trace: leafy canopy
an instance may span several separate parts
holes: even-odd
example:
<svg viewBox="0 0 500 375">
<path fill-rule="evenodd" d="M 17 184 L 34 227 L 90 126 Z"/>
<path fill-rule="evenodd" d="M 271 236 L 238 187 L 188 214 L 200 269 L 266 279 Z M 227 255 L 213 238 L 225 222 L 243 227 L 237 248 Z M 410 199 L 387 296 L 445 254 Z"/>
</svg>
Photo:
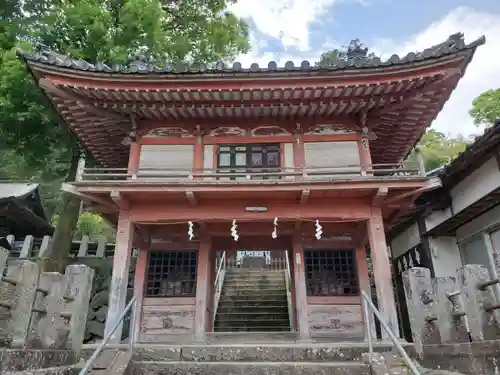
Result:
<svg viewBox="0 0 500 375">
<path fill-rule="evenodd" d="M 500 119 L 500 88 L 492 89 L 485 92 L 480 95 L 474 100 L 472 104 L 472 108 L 469 112 L 477 126 L 483 125 L 490 126 L 494 124 L 496 120 Z"/>
<path fill-rule="evenodd" d="M 426 170 L 430 171 L 448 163 L 464 151 L 470 140 L 460 135 L 453 137 L 448 137 L 444 134 L 433 129 L 429 129 L 423 136 L 418 145 L 424 159 Z M 409 163 L 416 163 L 416 156 L 413 151 L 408 158 Z"/>
<path fill-rule="evenodd" d="M 30 175 L 51 182 L 73 179 L 79 152 L 77 141 L 61 122 L 26 70 L 24 63 L 17 58 L 14 52 L 16 45 L 28 51 L 36 42 L 62 54 L 92 62 L 97 61 L 127 63 L 131 56 L 139 54 L 146 56 L 150 61 L 161 64 L 185 61 L 210 63 L 220 60 L 232 60 L 237 54 L 249 51 L 248 30 L 246 24 L 232 13 L 225 11 L 234 0 L 5 0 L 0 8 L 0 158 L 16 158 L 20 163 L 12 163 L 1 171 L 4 178 L 10 179 Z M 64 194 L 59 197 L 58 220 L 53 242 L 53 249 L 69 250 L 71 238 L 78 220 L 79 200 L 75 197 Z M 58 196 L 57 188 L 53 187 L 51 194 Z"/>
</svg>

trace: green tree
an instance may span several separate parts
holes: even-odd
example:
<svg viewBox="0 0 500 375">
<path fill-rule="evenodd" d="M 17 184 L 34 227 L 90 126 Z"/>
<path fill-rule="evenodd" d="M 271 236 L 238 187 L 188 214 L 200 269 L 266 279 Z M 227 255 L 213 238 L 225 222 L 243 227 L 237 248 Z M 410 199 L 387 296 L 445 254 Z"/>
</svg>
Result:
<svg viewBox="0 0 500 375">
<path fill-rule="evenodd" d="M 493 125 L 496 120 L 500 119 L 500 88 L 492 89 L 485 92 L 480 95 L 474 100 L 472 104 L 472 108 L 469 112 L 473 119 L 474 119 L 474 123 L 478 126 L 482 125 L 489 126 Z"/>
<path fill-rule="evenodd" d="M 426 170 L 429 171 L 437 168 L 448 163 L 464 151 L 470 140 L 460 135 L 453 137 L 448 137 L 444 134 L 433 129 L 429 129 L 424 135 L 417 146 L 420 150 L 424 159 Z M 414 151 L 409 156 L 407 161 L 411 164 L 416 164 L 416 156 Z"/>
<path fill-rule="evenodd" d="M 358 57 L 372 58 L 375 57 L 375 53 L 369 52 L 368 46 L 367 48 L 359 39 L 353 39 L 349 44 L 339 49 L 335 49 L 322 53 L 320 59 L 316 64 L 317 66 L 326 64 L 327 65 L 335 65 L 338 60 L 348 60 L 349 58 Z"/>
<path fill-rule="evenodd" d="M 230 12 L 224 11 L 235 0 L 191 0 L 177 1 L 151 0 L 72 0 L 68 1 L 50 0 L 43 1 L 27 0 L 18 2 L 10 0 L 10 6 L 1 15 L 0 34 L 0 147 L 12 150 L 21 155 L 31 170 L 63 165 L 65 180 L 74 180 L 80 151 L 76 140 L 59 121 L 27 72 L 21 61 L 16 58 L 13 47 L 21 45 L 24 49 L 29 48 L 32 42 L 37 42 L 60 53 L 69 55 L 74 58 L 92 61 L 110 61 L 126 63 L 130 57 L 139 53 L 146 55 L 151 61 L 161 64 L 185 61 L 210 63 L 219 60 L 232 60 L 236 54 L 249 51 L 248 31 L 246 24 Z M 51 260 L 46 267 L 51 270 L 60 270 L 64 267 L 77 222 L 80 205 L 79 198 L 63 193 L 58 211 L 60 215 L 53 238 Z"/>
</svg>

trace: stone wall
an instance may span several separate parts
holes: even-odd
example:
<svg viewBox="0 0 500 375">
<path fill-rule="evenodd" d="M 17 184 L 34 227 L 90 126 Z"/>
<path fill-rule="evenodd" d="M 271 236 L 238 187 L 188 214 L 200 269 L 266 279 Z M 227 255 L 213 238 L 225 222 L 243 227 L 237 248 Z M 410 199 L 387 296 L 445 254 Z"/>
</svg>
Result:
<svg viewBox="0 0 500 375">
<path fill-rule="evenodd" d="M 85 332 L 84 343 L 93 343 L 102 340 L 104 336 L 105 321 L 107 316 L 109 295 L 109 290 L 111 282 L 111 278 L 113 257 L 103 258 L 88 257 L 90 258 L 76 258 L 72 264 L 84 264 L 94 269 L 95 273 L 92 289 L 87 319 L 87 324 Z M 133 286 L 135 274 L 135 258 L 133 258 L 131 264 L 129 275 L 129 281 L 127 297 L 127 302 L 133 297 Z M 129 330 L 130 316 L 125 317 L 122 340 L 128 338 Z"/>
<path fill-rule="evenodd" d="M 500 282 L 497 278 L 492 280 L 485 266 L 467 264 L 457 269 L 456 276 L 452 276 L 431 278 L 430 269 L 415 267 L 403 272 L 403 282 L 415 349 L 423 365 L 427 367 L 461 371 L 466 374 L 497 374 L 500 364 L 500 306 L 492 287 Z"/>
</svg>

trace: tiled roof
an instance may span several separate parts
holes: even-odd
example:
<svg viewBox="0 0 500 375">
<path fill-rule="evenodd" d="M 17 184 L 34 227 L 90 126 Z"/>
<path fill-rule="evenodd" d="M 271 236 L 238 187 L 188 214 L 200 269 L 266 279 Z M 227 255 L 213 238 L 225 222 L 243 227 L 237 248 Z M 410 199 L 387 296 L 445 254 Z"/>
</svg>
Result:
<svg viewBox="0 0 500 375">
<path fill-rule="evenodd" d="M 212 65 L 180 63 L 172 65 L 168 64 L 162 68 L 148 62 L 144 56 L 136 55 L 128 65 L 113 63 L 108 64 L 100 62 L 94 64 L 81 60 L 76 60 L 64 55 L 48 50 L 42 46 L 34 53 L 27 53 L 18 49 L 18 55 L 29 61 L 33 61 L 55 66 L 83 71 L 110 73 L 124 73 L 135 74 L 139 73 L 176 74 L 225 73 L 252 73 L 275 72 L 299 72 L 332 71 L 347 69 L 374 68 L 400 65 L 434 58 L 438 58 L 465 50 L 472 49 L 485 43 L 485 36 L 481 37 L 471 43 L 465 44 L 463 33 L 455 33 L 443 42 L 420 52 L 411 52 L 402 57 L 396 54 L 384 61 L 377 57 L 366 57 L 358 56 L 347 59 L 339 59 L 333 63 L 322 62 L 317 66 L 305 60 L 298 67 L 291 61 L 286 62 L 283 67 L 279 67 L 275 61 L 268 62 L 267 67 L 261 67 L 255 62 L 248 68 L 243 68 L 241 62 L 235 62 L 230 66 L 221 61 Z"/>
<path fill-rule="evenodd" d="M 448 189 L 451 188 L 462 179 L 461 177 L 464 172 L 471 173 L 478 163 L 485 161 L 484 158 L 490 157 L 492 151 L 497 152 L 500 145 L 500 119 L 495 121 L 493 126 L 485 129 L 482 135 L 476 136 L 474 141 L 467 145 L 466 149 L 448 164 L 444 166 L 438 175 L 443 181 L 443 186 Z"/>
</svg>

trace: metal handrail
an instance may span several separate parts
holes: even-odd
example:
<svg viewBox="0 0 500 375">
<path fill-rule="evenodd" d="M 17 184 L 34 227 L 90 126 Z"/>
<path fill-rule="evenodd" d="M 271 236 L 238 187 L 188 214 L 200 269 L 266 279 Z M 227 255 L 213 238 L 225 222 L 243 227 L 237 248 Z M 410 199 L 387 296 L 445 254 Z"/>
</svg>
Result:
<svg viewBox="0 0 500 375">
<path fill-rule="evenodd" d="M 379 321 L 382 327 L 387 333 L 398 351 L 402 357 L 405 364 L 411 371 L 413 375 L 421 375 L 421 373 L 417 367 L 394 334 L 387 324 L 383 319 L 379 311 L 373 303 L 370 298 L 365 291 L 362 291 L 363 303 L 363 308 L 366 328 L 369 348 L 369 356 L 370 366 L 373 355 L 372 333 L 370 325 L 369 307 L 373 313 Z"/>
<path fill-rule="evenodd" d="M 294 313 L 292 304 L 291 287 L 291 274 L 289 258 L 289 253 L 287 249 L 285 252 L 285 283 L 287 295 L 288 312 L 289 316 L 290 325 L 292 328 L 292 332 L 295 325 L 294 320 Z"/>
<path fill-rule="evenodd" d="M 129 338 L 129 350 L 132 351 L 134 343 L 134 334 L 135 318 L 137 311 L 135 311 L 137 306 L 137 300 L 136 296 L 133 296 L 115 323 L 111 331 L 107 334 L 105 336 L 103 340 L 99 346 L 94 352 L 91 357 L 87 360 L 84 366 L 78 375 L 87 375 L 92 369 L 92 367 L 100 354 L 101 354 L 105 347 L 108 343 L 111 337 L 118 327 L 124 320 L 126 315 L 133 307 L 135 312 L 131 314 L 131 320 Z"/>
<path fill-rule="evenodd" d="M 215 320 L 219 302 L 220 296 L 222 289 L 223 277 L 222 273 L 226 270 L 226 252 L 224 251 L 219 261 L 220 262 L 218 266 L 216 277 L 214 284 L 215 296 L 214 294 L 212 317 L 212 330 L 215 326 Z"/>
</svg>

